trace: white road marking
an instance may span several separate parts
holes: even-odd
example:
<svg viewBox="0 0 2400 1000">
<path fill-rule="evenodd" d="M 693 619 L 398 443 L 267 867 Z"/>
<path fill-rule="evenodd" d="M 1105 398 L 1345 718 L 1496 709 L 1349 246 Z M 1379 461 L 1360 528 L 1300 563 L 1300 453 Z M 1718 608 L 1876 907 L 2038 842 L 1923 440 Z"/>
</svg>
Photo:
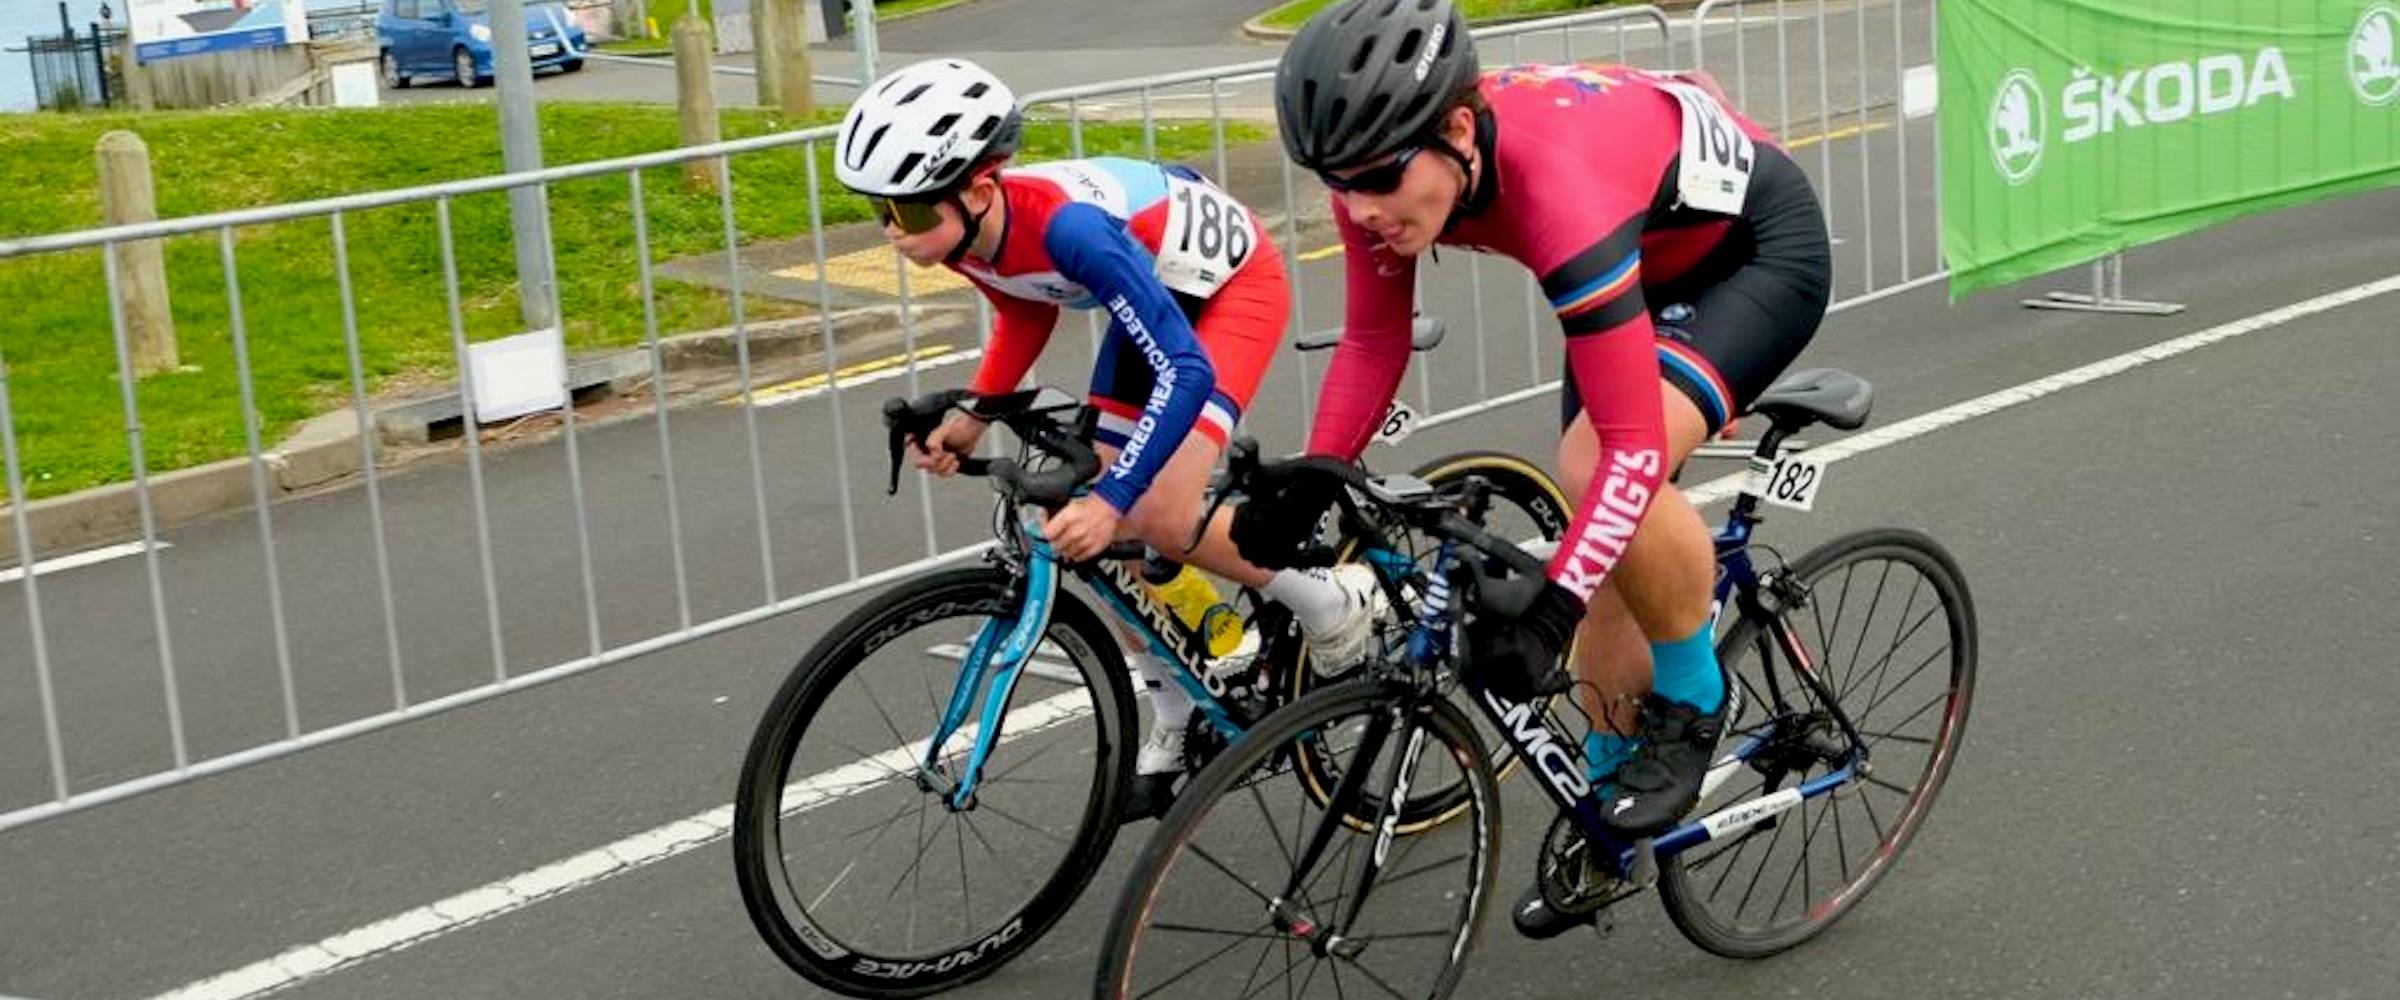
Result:
<svg viewBox="0 0 2400 1000">
<path fill-rule="evenodd" d="M 726 805 L 558 862 L 451 897 L 160 995 L 152 1000 L 243 1000 L 356 964 L 686 852 L 729 835 L 734 807 Z M 1994 393 L 1812 449 L 1811 453 L 1829 462 L 1861 454 L 2207 346 L 2400 290 L 2400 274 L 2383 279 L 2333 292 Z M 786 788 L 786 808 L 813 808 L 878 783 L 861 779 L 891 774 L 911 761 L 922 744 L 896 747 L 860 761 L 812 776 Z M 1087 695 L 1080 689 L 1012 709 L 1004 741 L 1067 722 L 1091 711 Z M 1686 492 L 1695 504 L 1728 498 L 1737 490 L 1745 474 L 1723 476 Z"/>
<path fill-rule="evenodd" d="M 2214 327 L 2006 389 L 1810 449 L 1809 455 L 1828 463 L 1906 441 L 1958 423 L 1996 413 L 2072 387 L 2079 386 L 2218 343 L 2400 290 L 2400 275 L 2393 275 Z M 1737 494 L 1748 473 L 1732 473 L 1685 491 L 1691 502 L 1698 504 L 1727 499 Z"/>
<path fill-rule="evenodd" d="M 45 575 L 140 554 L 145 550 L 142 542 L 131 542 L 90 550 L 39 562 L 32 567 L 34 574 Z M 0 584 L 16 582 L 24 578 L 26 570 L 22 567 L 0 570 Z M 156 547 L 162 551 L 171 547 L 170 543 L 160 542 Z"/>
</svg>

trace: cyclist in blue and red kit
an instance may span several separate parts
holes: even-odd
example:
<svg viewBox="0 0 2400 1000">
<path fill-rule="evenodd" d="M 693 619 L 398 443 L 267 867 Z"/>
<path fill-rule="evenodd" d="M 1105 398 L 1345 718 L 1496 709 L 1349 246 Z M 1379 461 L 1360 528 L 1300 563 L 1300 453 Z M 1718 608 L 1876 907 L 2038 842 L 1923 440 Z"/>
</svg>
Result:
<svg viewBox="0 0 2400 1000">
<path fill-rule="evenodd" d="M 1063 309 L 1101 309 L 1109 321 L 1090 382 L 1089 403 L 1102 413 L 1097 437 L 1105 468 L 1092 489 L 1050 516 L 1044 531 L 1055 552 L 1069 561 L 1094 558 L 1114 540 L 1130 537 L 1287 605 L 1305 633 L 1315 668 L 1329 672 L 1364 656 L 1380 599 L 1370 570 L 1352 565 L 1325 572 L 1264 570 L 1242 559 L 1227 536 L 1232 512 L 1222 514 L 1188 553 L 1211 470 L 1284 337 L 1292 299 L 1281 256 L 1248 209 L 1192 170 L 1129 159 L 1097 158 L 1012 166 L 1023 123 L 1011 90 L 985 69 L 964 60 L 936 59 L 904 67 L 871 84 L 847 113 L 837 138 L 836 171 L 842 184 L 871 198 L 892 244 L 918 267 L 945 266 L 970 279 L 995 309 L 994 329 L 969 389 L 987 395 L 1015 390 L 1046 346 Z M 1145 778 L 1177 769 L 1188 700 L 1154 657 L 1137 653 L 1156 713 L 1151 736 L 1136 761 Z M 914 450 L 916 466 L 946 476 L 977 444 L 986 424 L 956 410 Z M 1164 808 L 1149 782 L 1137 783 L 1135 813 Z"/>
<path fill-rule="evenodd" d="M 1708 80 L 1606 65 L 1530 65 L 1482 73 L 1465 23 L 1450 0 L 1345 0 L 1317 14 L 1288 45 L 1275 78 L 1279 126 L 1287 155 L 1325 182 L 1346 253 L 1347 301 L 1343 335 L 1325 377 L 1309 453 L 1355 460 L 1393 396 L 1408 362 L 1416 257 L 1441 242 L 1516 259 L 1536 275 L 1566 335 L 1560 478 L 1581 502 L 1538 595 L 1521 615 L 1485 614 L 1469 624 L 1467 655 L 1497 691 L 1519 699 L 1569 688 L 1559 657 L 1576 636 L 1576 672 L 1600 725 L 1585 746 L 1592 779 L 1606 791 L 1602 814 L 1613 833 L 1636 838 L 1663 831 L 1693 806 L 1732 700 L 1711 643 L 1712 542 L 1704 523 L 1667 477 L 1700 442 L 1717 433 L 1793 361 L 1821 322 L 1829 293 L 1830 251 L 1822 212 L 1805 176 L 1765 130 L 1729 108 Z M 1241 551 L 1267 561 L 1299 540 L 1276 535 L 1289 516 L 1241 521 Z M 1580 921 L 1548 910 L 1535 891 L 1512 914 L 1524 934 L 1549 937 Z"/>
</svg>

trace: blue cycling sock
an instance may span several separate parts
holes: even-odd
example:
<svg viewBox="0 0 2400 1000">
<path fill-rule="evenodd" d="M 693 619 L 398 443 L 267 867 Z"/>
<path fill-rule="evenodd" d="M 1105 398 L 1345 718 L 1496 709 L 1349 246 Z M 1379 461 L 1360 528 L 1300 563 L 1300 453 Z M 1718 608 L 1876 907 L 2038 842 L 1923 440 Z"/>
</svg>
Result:
<svg viewBox="0 0 2400 1000">
<path fill-rule="evenodd" d="M 1632 755 L 1639 742 L 1636 738 L 1616 734 L 1612 732 L 1594 731 L 1586 734 L 1583 746 L 1589 780 L 1597 784 L 1615 773 Z"/>
<path fill-rule="evenodd" d="M 1712 630 L 1705 626 L 1690 636 L 1678 641 L 1650 644 L 1653 662 L 1653 691 L 1660 697 L 1690 705 L 1705 713 L 1713 713 L 1719 710 L 1725 697 L 1724 682 L 1714 650 Z"/>
</svg>

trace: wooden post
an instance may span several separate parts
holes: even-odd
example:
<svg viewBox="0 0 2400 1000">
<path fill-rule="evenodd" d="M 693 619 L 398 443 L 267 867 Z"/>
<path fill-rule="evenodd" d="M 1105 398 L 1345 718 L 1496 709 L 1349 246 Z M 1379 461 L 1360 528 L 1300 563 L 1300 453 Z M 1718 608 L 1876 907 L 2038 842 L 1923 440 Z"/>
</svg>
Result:
<svg viewBox="0 0 2400 1000">
<path fill-rule="evenodd" d="M 721 134 L 714 96 L 709 25 L 694 13 L 688 13 L 673 26 L 671 33 L 676 69 L 681 144 L 689 147 L 719 142 Z M 717 160 L 712 158 L 688 161 L 684 167 L 687 185 L 697 190 L 717 191 Z"/>
<path fill-rule="evenodd" d="M 807 45 L 807 25 L 801 0 L 762 0 L 766 5 L 775 9 L 774 28 L 780 42 L 778 55 L 779 71 L 778 106 L 786 115 L 800 117 L 812 114 L 815 109 L 811 63 Z"/>
<path fill-rule="evenodd" d="M 131 31 L 122 36 L 119 53 L 121 73 L 130 107 L 137 112 L 149 112 L 155 110 L 155 92 L 149 69 L 141 64 L 137 58 Z"/>
<path fill-rule="evenodd" d="M 177 369 L 179 362 L 161 241 L 153 238 L 113 246 L 118 269 L 118 294 L 122 295 L 130 356 L 131 377 L 137 379 Z M 147 144 L 134 132 L 118 130 L 105 133 L 97 143 L 101 203 L 104 221 L 109 226 L 157 220 L 152 172 Z"/>
<path fill-rule="evenodd" d="M 756 87 L 756 103 L 763 107 L 776 107 L 780 104 L 782 89 L 781 32 L 777 23 L 774 0 L 752 0 L 750 14 Z"/>
</svg>

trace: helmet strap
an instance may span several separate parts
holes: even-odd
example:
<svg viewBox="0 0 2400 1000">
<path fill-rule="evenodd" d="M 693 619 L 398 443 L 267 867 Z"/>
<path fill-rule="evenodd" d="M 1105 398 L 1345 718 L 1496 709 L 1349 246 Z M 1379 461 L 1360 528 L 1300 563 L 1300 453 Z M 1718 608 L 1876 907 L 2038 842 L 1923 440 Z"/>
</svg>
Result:
<svg viewBox="0 0 2400 1000">
<path fill-rule="evenodd" d="M 1460 194 L 1443 226 L 1443 233 L 1451 232 L 1465 217 L 1479 213 L 1493 201 L 1497 194 L 1497 180 L 1492 168 L 1497 128 L 1490 109 L 1478 110 L 1474 117 L 1474 131 L 1472 139 L 1478 153 L 1477 160 L 1484 166 L 1480 172 L 1445 139 L 1430 143 L 1433 149 L 1457 163 L 1462 171 L 1462 184 Z"/>
<path fill-rule="evenodd" d="M 998 172 L 995 168 L 990 174 L 994 181 L 993 202 L 988 202 L 983 212 L 969 212 L 961 195 L 965 185 L 952 192 L 947 201 L 958 210 L 962 221 L 963 233 L 961 239 L 945 259 L 945 263 L 955 267 L 963 260 L 979 237 L 982 222 L 999 198 L 1004 197 L 1004 193 L 1000 188 Z"/>
</svg>

